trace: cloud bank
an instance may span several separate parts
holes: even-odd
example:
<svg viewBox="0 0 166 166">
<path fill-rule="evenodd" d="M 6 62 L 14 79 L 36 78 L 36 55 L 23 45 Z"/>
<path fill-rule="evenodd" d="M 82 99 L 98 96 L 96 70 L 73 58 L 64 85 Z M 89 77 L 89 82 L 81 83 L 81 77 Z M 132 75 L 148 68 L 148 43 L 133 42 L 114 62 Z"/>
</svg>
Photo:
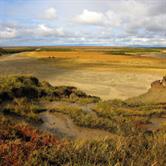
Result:
<svg viewBox="0 0 166 166">
<path fill-rule="evenodd" d="M 49 1 L 38 1 L 34 4 L 30 3 L 31 1 L 26 2 L 22 8 L 28 12 L 22 14 L 20 10 L 18 2 L 14 0 L 15 6 L 11 5 L 4 0 L 1 0 L 5 2 L 0 7 L 0 28 L 0 45 L 46 45 L 80 44 L 95 45 L 134 45 L 157 46 L 166 46 L 166 1 L 164 0 L 153 1 L 131 0 L 126 1 L 122 0 L 117 1 L 111 0 L 105 0 L 101 1 L 97 0 L 95 2 L 91 0 L 82 0 L 78 1 L 70 0 L 70 2 L 65 0 L 60 1 L 54 0 L 56 1 L 47 0 Z M 36 9 L 31 12 L 31 8 Z"/>
<path fill-rule="evenodd" d="M 56 18 L 57 16 L 56 9 L 52 7 L 47 9 L 46 9 L 43 14 L 42 18 L 45 19 L 51 20 Z"/>
</svg>

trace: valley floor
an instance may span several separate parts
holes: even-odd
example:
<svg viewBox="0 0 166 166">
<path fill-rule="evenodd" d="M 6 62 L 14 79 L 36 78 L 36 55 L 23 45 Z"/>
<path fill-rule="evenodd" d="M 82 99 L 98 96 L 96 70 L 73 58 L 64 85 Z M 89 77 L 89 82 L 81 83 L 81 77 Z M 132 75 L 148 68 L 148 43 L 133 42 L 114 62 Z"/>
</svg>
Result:
<svg viewBox="0 0 166 166">
<path fill-rule="evenodd" d="M 98 96 L 104 99 L 125 99 L 139 95 L 147 91 L 150 87 L 150 83 L 161 78 L 166 72 L 166 59 L 153 57 L 130 56 L 123 55 L 108 55 L 101 52 L 97 52 L 93 51 L 90 52 L 86 51 L 78 50 L 76 51 L 67 52 L 49 51 L 44 51 L 38 52 L 34 51 L 32 52 L 15 54 L 13 55 L 0 57 L 0 76 L 15 75 L 23 74 L 24 75 L 32 75 L 37 77 L 42 80 L 46 80 L 55 85 L 66 85 L 75 86 L 89 94 Z"/>
</svg>

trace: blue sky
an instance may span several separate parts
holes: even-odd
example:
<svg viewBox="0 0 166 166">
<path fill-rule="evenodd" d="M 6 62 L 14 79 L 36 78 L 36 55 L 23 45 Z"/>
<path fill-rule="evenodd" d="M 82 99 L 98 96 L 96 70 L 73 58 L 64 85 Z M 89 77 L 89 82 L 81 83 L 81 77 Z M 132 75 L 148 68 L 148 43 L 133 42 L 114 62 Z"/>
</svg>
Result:
<svg viewBox="0 0 166 166">
<path fill-rule="evenodd" d="M 114 45 L 118 46 L 125 45 L 163 46 L 166 46 L 166 0 L 0 0 L 0 46 L 34 45 L 67 45 L 65 44 L 74 45 Z"/>
</svg>

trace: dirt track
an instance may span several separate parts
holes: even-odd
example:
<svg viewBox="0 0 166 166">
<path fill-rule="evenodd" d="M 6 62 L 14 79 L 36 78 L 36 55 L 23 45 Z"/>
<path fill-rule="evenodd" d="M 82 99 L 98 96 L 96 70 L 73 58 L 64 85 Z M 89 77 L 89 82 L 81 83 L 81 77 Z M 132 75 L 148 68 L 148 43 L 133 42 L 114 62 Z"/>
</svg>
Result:
<svg viewBox="0 0 166 166">
<path fill-rule="evenodd" d="M 44 121 L 44 123 L 39 127 L 43 130 L 50 131 L 51 133 L 55 133 L 57 136 L 57 134 L 62 137 L 72 138 L 77 139 L 93 139 L 109 137 L 115 137 L 116 135 L 110 133 L 103 130 L 96 129 L 92 129 L 80 127 L 76 126 L 70 118 L 66 115 L 64 115 L 60 113 L 55 113 L 53 114 L 48 112 L 44 112 L 40 114 L 40 119 L 41 117 Z"/>
</svg>

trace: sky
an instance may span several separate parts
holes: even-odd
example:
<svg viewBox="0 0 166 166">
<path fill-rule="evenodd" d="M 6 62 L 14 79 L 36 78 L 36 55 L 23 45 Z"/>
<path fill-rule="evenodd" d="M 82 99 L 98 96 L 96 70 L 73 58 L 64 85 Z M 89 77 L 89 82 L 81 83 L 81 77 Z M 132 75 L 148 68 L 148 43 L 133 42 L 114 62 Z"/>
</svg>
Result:
<svg viewBox="0 0 166 166">
<path fill-rule="evenodd" d="M 14 46 L 61 45 L 88 45 L 111 46 L 157 46 L 166 47 L 166 0 L 0 0 L 0 46 Z"/>
</svg>

